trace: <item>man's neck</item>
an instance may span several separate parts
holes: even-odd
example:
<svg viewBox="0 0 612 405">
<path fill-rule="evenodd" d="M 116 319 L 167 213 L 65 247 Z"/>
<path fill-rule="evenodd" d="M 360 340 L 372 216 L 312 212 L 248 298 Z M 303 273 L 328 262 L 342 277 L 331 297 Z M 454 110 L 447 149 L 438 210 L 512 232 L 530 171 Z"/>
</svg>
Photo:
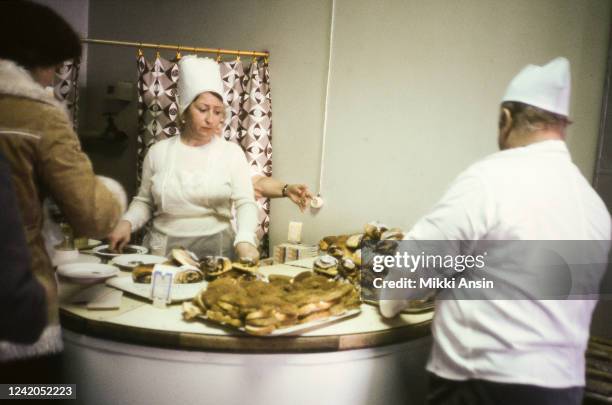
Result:
<svg viewBox="0 0 612 405">
<path fill-rule="evenodd" d="M 549 140 L 565 140 L 565 133 L 559 130 L 555 129 L 547 129 L 545 130 L 540 130 L 532 132 L 528 134 L 511 134 L 507 141 L 506 148 L 507 149 L 527 146 L 536 143 Z"/>
</svg>

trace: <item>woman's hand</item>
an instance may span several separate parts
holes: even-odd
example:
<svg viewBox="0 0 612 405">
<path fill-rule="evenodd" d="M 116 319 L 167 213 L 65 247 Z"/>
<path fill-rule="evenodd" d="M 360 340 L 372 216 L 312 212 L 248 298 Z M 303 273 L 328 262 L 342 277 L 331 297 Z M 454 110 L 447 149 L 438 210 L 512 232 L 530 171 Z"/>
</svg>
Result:
<svg viewBox="0 0 612 405">
<path fill-rule="evenodd" d="M 310 191 L 306 185 L 302 184 L 289 184 L 286 193 L 288 198 L 298 206 L 303 213 L 310 201 L 313 197 Z"/>
<path fill-rule="evenodd" d="M 116 226 L 115 228 L 107 237 L 109 241 L 109 251 L 117 251 L 121 252 L 124 246 L 130 241 L 131 235 L 132 227 L 130 222 L 126 220 L 121 220 Z"/>
<path fill-rule="evenodd" d="M 272 177 L 260 176 L 255 176 L 252 178 L 254 189 L 255 198 L 267 197 L 265 198 L 276 198 L 287 197 L 301 209 L 302 213 L 307 208 L 313 196 L 308 188 L 305 184 L 290 184 L 284 183 Z"/>
<path fill-rule="evenodd" d="M 247 242 L 239 242 L 235 247 L 236 252 L 239 260 L 242 259 L 249 259 L 256 263 L 258 262 L 259 258 L 259 252 L 257 248 L 253 245 Z"/>
</svg>

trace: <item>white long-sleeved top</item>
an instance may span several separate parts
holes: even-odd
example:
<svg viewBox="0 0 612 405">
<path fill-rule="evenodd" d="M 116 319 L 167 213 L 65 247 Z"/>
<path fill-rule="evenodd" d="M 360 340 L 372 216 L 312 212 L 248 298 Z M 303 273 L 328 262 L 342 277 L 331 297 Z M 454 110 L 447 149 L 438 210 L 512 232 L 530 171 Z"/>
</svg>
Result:
<svg viewBox="0 0 612 405">
<path fill-rule="evenodd" d="M 223 231 L 229 227 L 232 216 L 231 208 L 233 202 L 236 212 L 237 233 L 234 243 L 247 242 L 257 246 L 255 232 L 257 225 L 257 211 L 249 169 L 244 153 L 239 146 L 216 136 L 206 145 L 196 147 L 187 145 L 178 136 L 158 142 L 149 149 L 143 163 L 141 187 L 123 218 L 131 223 L 133 231 L 139 229 L 153 216 L 153 228 L 166 235 L 176 237 L 195 237 L 213 235 Z"/>
<path fill-rule="evenodd" d="M 474 164 L 458 176 L 429 214 L 418 221 L 408 234 L 406 239 L 425 240 L 503 241 L 514 240 L 590 240 L 609 241 L 611 229 L 610 216 L 603 202 L 573 163 L 564 141 L 549 140 L 495 153 Z M 438 300 L 432 328 L 435 343 L 426 369 L 444 378 L 456 380 L 479 379 L 505 383 L 528 384 L 553 388 L 584 386 L 585 372 L 584 356 L 592 313 L 596 300 Z M 393 313 L 398 302 L 382 301 L 381 313 Z M 609 250 L 610 242 L 603 242 L 604 250 Z"/>
</svg>

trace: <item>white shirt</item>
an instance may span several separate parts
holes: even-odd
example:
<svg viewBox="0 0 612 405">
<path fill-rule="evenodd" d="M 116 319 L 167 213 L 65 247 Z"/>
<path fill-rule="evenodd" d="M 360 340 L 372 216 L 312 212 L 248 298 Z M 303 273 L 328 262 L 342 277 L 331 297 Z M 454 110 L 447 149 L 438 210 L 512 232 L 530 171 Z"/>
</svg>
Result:
<svg viewBox="0 0 612 405">
<path fill-rule="evenodd" d="M 133 230 L 139 229 L 153 216 L 153 226 L 155 230 L 174 237 L 197 237 L 217 234 L 230 226 L 232 202 L 236 211 L 237 232 L 235 243 L 248 242 L 256 246 L 255 232 L 257 225 L 257 208 L 254 200 L 249 168 L 244 153 L 239 146 L 215 136 L 208 144 L 196 147 L 185 145 L 178 136 L 157 143 L 150 148 L 143 162 L 142 181 L 139 191 L 123 218 L 131 223 Z"/>
<path fill-rule="evenodd" d="M 610 240 L 610 215 L 601 199 L 572 162 L 565 142 L 550 140 L 495 153 L 474 164 L 458 176 L 432 211 L 419 221 L 407 235 L 407 239 L 434 240 Z M 592 313 L 596 300 L 486 300 L 438 300 L 432 328 L 435 343 L 426 369 L 444 378 L 456 380 L 481 379 L 505 383 L 527 384 L 554 388 L 584 386 L 585 371 L 584 356 Z M 383 306 L 392 306 L 393 302 L 382 302 L 381 311 L 385 313 Z M 609 242 L 604 242 L 605 250 L 609 250 Z"/>
</svg>

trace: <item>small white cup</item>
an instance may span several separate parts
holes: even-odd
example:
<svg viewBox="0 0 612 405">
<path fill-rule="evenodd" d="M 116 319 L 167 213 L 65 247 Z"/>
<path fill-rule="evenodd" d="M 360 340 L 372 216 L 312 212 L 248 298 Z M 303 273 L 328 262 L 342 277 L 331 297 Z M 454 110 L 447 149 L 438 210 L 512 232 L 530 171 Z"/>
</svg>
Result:
<svg viewBox="0 0 612 405">
<path fill-rule="evenodd" d="M 323 200 L 320 196 L 317 196 L 312 198 L 310 204 L 311 208 L 315 209 L 319 209 L 324 205 L 324 201 Z"/>
<path fill-rule="evenodd" d="M 56 266 L 63 264 L 69 263 L 78 259 L 79 255 L 79 251 L 75 249 L 73 250 L 67 250 L 55 249 L 54 254 L 52 260 L 53 265 Z"/>
</svg>

